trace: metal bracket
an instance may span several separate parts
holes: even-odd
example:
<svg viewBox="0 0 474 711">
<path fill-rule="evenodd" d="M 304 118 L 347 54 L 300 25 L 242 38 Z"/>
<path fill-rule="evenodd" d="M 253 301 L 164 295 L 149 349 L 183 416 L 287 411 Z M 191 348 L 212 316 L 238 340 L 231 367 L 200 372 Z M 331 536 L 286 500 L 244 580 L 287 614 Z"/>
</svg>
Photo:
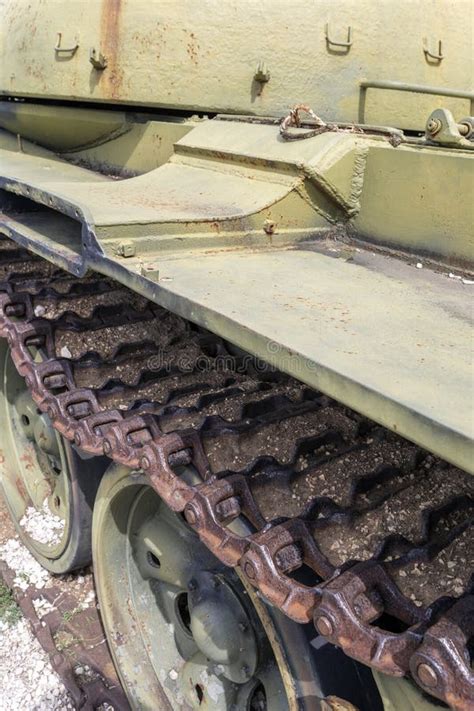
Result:
<svg viewBox="0 0 474 711">
<path fill-rule="evenodd" d="M 431 142 L 440 144 L 474 149 L 474 143 L 470 140 L 474 133 L 474 117 L 468 117 L 457 123 L 449 110 L 441 108 L 433 111 L 428 119 L 426 126 L 426 138 Z"/>
<path fill-rule="evenodd" d="M 329 23 L 326 23 L 325 28 L 325 34 L 326 40 L 328 47 L 332 46 L 344 48 L 348 50 L 352 46 L 353 42 L 352 37 L 352 30 L 351 26 L 348 26 L 347 33 L 347 41 L 343 42 L 337 41 L 331 39 L 330 34 Z"/>
<path fill-rule="evenodd" d="M 97 50 L 93 47 L 91 47 L 89 53 L 89 60 L 90 62 L 96 70 L 104 70 L 107 66 L 107 60 L 105 56 L 101 52 Z"/>
<path fill-rule="evenodd" d="M 432 59 L 440 63 L 444 56 L 442 52 L 442 40 L 438 40 L 438 52 L 436 53 L 430 50 L 428 45 L 428 41 L 425 37 L 423 40 L 423 50 L 425 54 L 426 59 Z"/>
<path fill-rule="evenodd" d="M 267 83 L 270 79 L 270 73 L 266 64 L 264 61 L 260 61 L 256 69 L 254 76 L 254 80 L 261 83 Z"/>
<path fill-rule="evenodd" d="M 74 55 L 80 45 L 77 42 L 74 46 L 68 47 L 61 47 L 62 37 L 62 33 L 58 31 L 57 36 L 57 40 L 54 49 L 56 56 L 60 53 L 69 53 L 72 55 Z"/>
</svg>

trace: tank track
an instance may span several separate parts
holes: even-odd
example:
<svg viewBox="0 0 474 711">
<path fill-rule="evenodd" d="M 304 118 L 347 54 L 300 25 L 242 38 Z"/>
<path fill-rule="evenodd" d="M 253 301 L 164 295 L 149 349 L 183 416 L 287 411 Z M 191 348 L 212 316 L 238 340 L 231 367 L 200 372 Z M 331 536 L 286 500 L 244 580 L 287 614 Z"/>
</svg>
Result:
<svg viewBox="0 0 474 711">
<path fill-rule="evenodd" d="M 174 511 L 181 512 L 213 553 L 228 566 L 239 566 L 248 580 L 274 605 L 300 624 L 313 621 L 317 632 L 355 659 L 394 676 L 410 675 L 422 689 L 458 711 L 474 708 L 473 642 L 474 638 L 474 478 L 320 394 L 242 354 L 234 354 L 221 340 L 98 274 L 77 279 L 6 239 L 0 241 L 0 335 L 7 338 L 15 365 L 27 383 L 39 408 L 47 413 L 56 429 L 80 448 L 148 474 L 152 486 Z M 182 467 L 192 463 L 202 483 L 186 483 Z M 244 519 L 250 532 L 246 536 L 237 534 L 234 520 Z"/>
</svg>

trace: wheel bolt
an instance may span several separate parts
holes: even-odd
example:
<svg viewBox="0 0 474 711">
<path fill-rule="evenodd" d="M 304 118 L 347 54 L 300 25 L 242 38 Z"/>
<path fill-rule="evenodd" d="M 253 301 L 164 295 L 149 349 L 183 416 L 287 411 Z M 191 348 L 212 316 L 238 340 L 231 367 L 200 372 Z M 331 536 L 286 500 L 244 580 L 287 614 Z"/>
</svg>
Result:
<svg viewBox="0 0 474 711">
<path fill-rule="evenodd" d="M 332 622 L 326 615 L 322 615 L 316 619 L 315 624 L 316 628 L 321 635 L 326 636 L 331 636 L 334 631 L 334 627 Z"/>
<path fill-rule="evenodd" d="M 429 664 L 425 663 L 420 663 L 417 668 L 417 674 L 420 681 L 423 685 L 429 688 L 433 688 L 437 685 L 438 681 L 437 675 L 435 671 Z"/>
</svg>

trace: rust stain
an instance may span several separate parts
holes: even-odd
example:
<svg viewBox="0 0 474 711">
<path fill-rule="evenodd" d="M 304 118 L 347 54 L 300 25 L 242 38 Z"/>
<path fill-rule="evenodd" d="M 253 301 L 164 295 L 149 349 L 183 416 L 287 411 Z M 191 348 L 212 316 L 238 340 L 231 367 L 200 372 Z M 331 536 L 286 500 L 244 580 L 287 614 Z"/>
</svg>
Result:
<svg viewBox="0 0 474 711">
<path fill-rule="evenodd" d="M 22 478 L 18 476 L 19 477 L 15 477 L 15 482 L 16 488 L 22 499 L 25 503 L 29 500 L 29 498 L 23 481 Z"/>
<path fill-rule="evenodd" d="M 29 442 L 24 449 L 24 453 L 19 457 L 19 461 L 22 462 L 27 470 L 34 469 L 36 462 L 36 456 L 34 446 Z"/>
<path fill-rule="evenodd" d="M 100 82 L 104 97 L 114 99 L 119 98 L 123 76 L 123 72 L 119 64 L 120 32 L 122 0 L 103 0 L 102 4 L 100 28 L 100 50 L 107 59 L 107 68 L 100 75 Z"/>
<path fill-rule="evenodd" d="M 187 51 L 188 55 L 193 63 L 197 66 L 198 64 L 198 57 L 199 45 L 193 32 L 189 34 L 190 39 L 187 45 Z"/>
</svg>

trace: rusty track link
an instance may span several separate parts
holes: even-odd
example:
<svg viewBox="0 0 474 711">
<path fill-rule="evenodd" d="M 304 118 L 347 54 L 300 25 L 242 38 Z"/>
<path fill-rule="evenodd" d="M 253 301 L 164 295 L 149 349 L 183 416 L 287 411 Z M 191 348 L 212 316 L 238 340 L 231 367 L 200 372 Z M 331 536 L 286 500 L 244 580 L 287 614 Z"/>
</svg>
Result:
<svg viewBox="0 0 474 711">
<path fill-rule="evenodd" d="M 218 338 L 198 331 L 178 317 L 101 278 L 87 277 L 78 288 L 77 280 L 4 240 L 0 245 L 0 334 L 8 339 L 14 363 L 28 385 L 39 408 L 47 413 L 58 431 L 90 454 L 105 454 L 118 463 L 146 471 L 154 488 L 174 511 L 181 512 L 213 553 L 228 566 L 240 566 L 249 581 L 292 619 L 302 623 L 313 620 L 317 631 L 351 656 L 383 672 L 398 676 L 410 674 L 422 689 L 460 711 L 474 707 L 474 677 L 471 658 L 474 636 L 474 592 L 473 559 L 474 486 L 471 477 L 287 377 L 233 357 Z M 188 485 L 181 476 L 181 466 L 193 464 L 203 483 Z M 245 538 L 233 532 L 232 521 L 244 516 L 254 532 Z M 42 350 L 43 362 L 35 362 L 36 350 Z"/>
</svg>

